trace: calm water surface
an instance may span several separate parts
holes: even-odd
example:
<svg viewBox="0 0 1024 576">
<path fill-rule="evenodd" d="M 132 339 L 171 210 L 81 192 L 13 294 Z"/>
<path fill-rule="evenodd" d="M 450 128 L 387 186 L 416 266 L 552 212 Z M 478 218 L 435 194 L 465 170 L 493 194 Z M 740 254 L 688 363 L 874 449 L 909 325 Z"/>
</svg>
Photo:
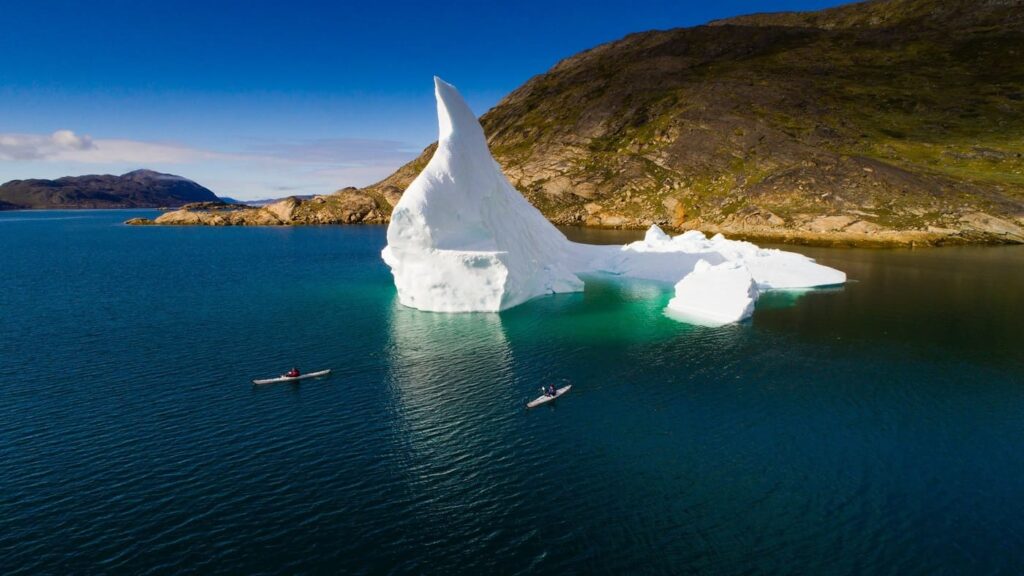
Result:
<svg viewBox="0 0 1024 576">
<path fill-rule="evenodd" d="M 584 293 L 542 298 L 502 314 L 442 315 L 402 309 L 380 255 L 384 228 L 132 228 L 119 225 L 134 212 L 0 212 L 0 574 L 79 573 L 482 573 L 509 574 L 624 573 L 1011 574 L 1024 572 L 1024 248 L 972 248 L 911 251 L 796 248 L 846 272 L 853 281 L 841 289 L 764 295 L 751 322 L 713 330 L 679 324 L 661 314 L 670 294 L 652 284 L 591 278 Z M 248 380 L 280 373 L 295 363 L 305 369 L 334 368 L 329 380 L 254 389 Z M 541 383 L 569 377 L 576 387 L 555 406 L 523 411 Z M 622 242 L 621 234 L 569 231 L 595 241 Z"/>
</svg>

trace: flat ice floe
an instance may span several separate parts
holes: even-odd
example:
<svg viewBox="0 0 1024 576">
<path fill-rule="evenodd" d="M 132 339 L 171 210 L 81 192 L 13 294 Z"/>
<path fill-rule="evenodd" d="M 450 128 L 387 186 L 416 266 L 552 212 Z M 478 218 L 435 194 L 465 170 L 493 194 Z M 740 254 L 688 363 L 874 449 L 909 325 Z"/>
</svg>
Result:
<svg viewBox="0 0 1024 576">
<path fill-rule="evenodd" d="M 718 234 L 711 239 L 694 230 L 672 238 L 654 225 L 643 240 L 619 247 L 572 243 L 510 184 L 489 152 L 482 127 L 454 87 L 435 77 L 439 130 L 438 147 L 432 159 L 407 189 L 393 211 L 382 256 L 392 272 L 402 305 L 435 312 L 494 312 L 507 309 L 541 295 L 584 290 L 580 275 L 602 273 L 675 285 L 676 295 L 668 306 L 673 315 L 692 323 L 719 325 L 741 320 L 751 314 L 757 297 L 763 290 L 807 288 L 845 283 L 845 274 L 796 253 L 762 249 L 751 243 L 728 240 Z"/>
<path fill-rule="evenodd" d="M 668 316 L 690 323 L 711 326 L 718 326 L 736 322 L 751 315 L 760 291 L 750 271 L 741 261 L 727 261 L 717 265 L 711 265 L 705 260 L 700 260 L 694 269 L 675 285 L 675 297 L 668 302 Z"/>
</svg>

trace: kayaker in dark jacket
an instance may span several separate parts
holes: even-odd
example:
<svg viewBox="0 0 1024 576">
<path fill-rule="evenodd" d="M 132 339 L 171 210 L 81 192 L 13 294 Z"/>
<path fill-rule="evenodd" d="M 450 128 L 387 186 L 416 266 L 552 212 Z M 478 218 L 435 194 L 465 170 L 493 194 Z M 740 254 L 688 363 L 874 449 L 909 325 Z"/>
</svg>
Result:
<svg viewBox="0 0 1024 576">
<path fill-rule="evenodd" d="M 553 384 L 549 384 L 547 391 L 547 395 L 552 397 L 556 396 L 557 392 L 555 387 Z"/>
</svg>

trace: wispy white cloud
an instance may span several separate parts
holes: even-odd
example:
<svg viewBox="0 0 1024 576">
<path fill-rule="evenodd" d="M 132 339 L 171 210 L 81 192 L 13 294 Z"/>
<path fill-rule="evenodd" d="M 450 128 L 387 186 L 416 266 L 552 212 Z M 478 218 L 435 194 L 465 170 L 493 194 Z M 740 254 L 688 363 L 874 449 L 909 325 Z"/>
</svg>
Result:
<svg viewBox="0 0 1024 576">
<path fill-rule="evenodd" d="M 332 139 L 291 140 L 281 141 L 255 141 L 246 149 L 252 153 L 269 156 L 280 159 L 310 163 L 336 163 L 340 161 L 348 163 L 364 163 L 377 164 L 399 160 L 417 154 L 419 150 L 412 150 L 405 143 L 389 140 L 346 138 Z"/>
<path fill-rule="evenodd" d="M 400 165 L 416 156 L 420 151 L 397 141 L 365 139 L 260 140 L 244 142 L 238 151 L 210 150 L 181 144 L 124 139 L 93 138 L 65 129 L 48 135 L 0 133 L 0 175 L 14 178 L 53 177 L 53 171 L 64 170 L 66 174 L 147 168 L 172 171 L 208 186 L 219 194 L 244 198 L 253 198 L 285 193 L 328 193 L 340 187 L 365 185 L 385 177 Z"/>
<path fill-rule="evenodd" d="M 59 130 L 49 135 L 29 134 L 0 134 L 0 160 L 34 160 L 51 158 L 64 153 L 85 151 L 94 148 L 95 144 L 89 136 L 79 136 L 69 130 Z"/>
<path fill-rule="evenodd" d="M 189 162 L 222 156 L 216 153 L 180 145 L 121 139 L 94 139 L 87 135 L 79 135 L 70 130 L 59 130 L 49 135 L 6 133 L 0 133 L 0 160 L 31 160 L 73 162 L 89 164 L 138 163 L 176 163 Z"/>
</svg>

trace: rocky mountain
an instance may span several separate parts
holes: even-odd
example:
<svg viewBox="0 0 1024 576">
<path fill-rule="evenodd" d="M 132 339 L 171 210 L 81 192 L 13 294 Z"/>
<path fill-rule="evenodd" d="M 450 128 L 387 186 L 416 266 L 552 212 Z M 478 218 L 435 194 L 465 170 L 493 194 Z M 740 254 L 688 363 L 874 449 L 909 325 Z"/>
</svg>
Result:
<svg viewBox="0 0 1024 576">
<path fill-rule="evenodd" d="M 146 170 L 136 170 L 119 176 L 109 175 L 92 175 L 59 178 L 55 180 L 32 179 L 10 181 L 0 186 L 0 207 L 37 209 L 60 208 L 140 208 L 173 207 L 195 202 L 214 202 L 219 200 L 211 190 L 183 177 Z"/>
<path fill-rule="evenodd" d="M 690 228 L 765 239 L 867 244 L 1024 241 L 1024 0 L 873 0 L 818 12 L 751 15 L 692 28 L 637 33 L 568 58 L 520 87 L 481 118 L 491 149 L 511 181 L 555 223 L 642 228 L 654 222 L 676 230 Z M 375 196 L 402 191 L 433 153 L 432 146 L 418 158 L 366 192 Z"/>
<path fill-rule="evenodd" d="M 554 223 L 643 229 L 654 222 L 670 230 L 696 229 L 755 239 L 837 244 L 882 245 L 1024 241 L 1024 0 L 871 0 L 817 12 L 758 14 L 713 22 L 703 27 L 636 33 L 570 57 L 511 93 L 481 118 L 491 149 L 511 182 Z M 375 186 L 295 202 L 282 224 L 385 222 L 399 196 L 435 152 L 433 144 L 415 159 Z M 157 223 L 269 223 L 268 216 L 252 207 L 233 216 L 193 209 L 161 216 Z"/>
</svg>

